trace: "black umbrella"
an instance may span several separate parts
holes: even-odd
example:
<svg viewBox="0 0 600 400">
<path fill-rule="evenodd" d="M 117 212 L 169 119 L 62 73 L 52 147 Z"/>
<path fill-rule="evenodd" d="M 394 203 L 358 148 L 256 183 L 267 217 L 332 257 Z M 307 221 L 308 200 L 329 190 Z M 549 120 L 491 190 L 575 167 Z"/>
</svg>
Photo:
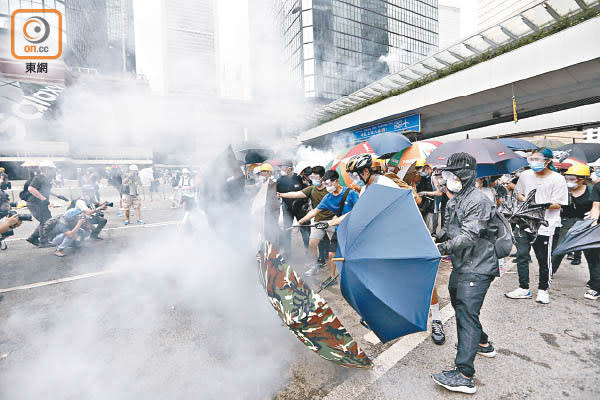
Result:
<svg viewBox="0 0 600 400">
<path fill-rule="evenodd" d="M 535 203 L 535 197 L 536 191 L 534 188 L 528 195 L 524 203 L 506 201 L 502 204 L 502 212 L 509 222 L 514 223 L 523 229 L 527 229 L 536 235 L 540 225 L 548 226 L 548 222 L 545 219 L 545 211 L 549 204 L 539 204 Z"/>
<path fill-rule="evenodd" d="M 561 242 L 556 247 L 552 254 L 554 256 L 571 252 L 595 248 L 600 248 L 600 225 L 591 226 L 594 224 L 595 220 L 582 220 L 576 222 L 573 226 L 567 233 Z"/>
<path fill-rule="evenodd" d="M 600 156 L 600 143 L 574 143 L 557 148 L 554 152 L 555 158 L 557 158 L 559 162 L 562 162 L 568 158 L 583 163 L 590 163 L 596 161 Z"/>
<path fill-rule="evenodd" d="M 245 164 L 249 164 L 262 163 L 269 159 L 273 158 L 274 152 L 267 149 L 248 149 L 240 152 L 245 153 L 244 160 Z"/>
</svg>

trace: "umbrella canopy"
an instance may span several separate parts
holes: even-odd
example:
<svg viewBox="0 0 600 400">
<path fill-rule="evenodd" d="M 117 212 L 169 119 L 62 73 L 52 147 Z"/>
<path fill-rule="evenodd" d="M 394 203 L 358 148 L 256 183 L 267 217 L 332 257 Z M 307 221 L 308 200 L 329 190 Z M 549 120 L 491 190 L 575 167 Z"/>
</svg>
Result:
<svg viewBox="0 0 600 400">
<path fill-rule="evenodd" d="M 537 150 L 538 146 L 528 141 L 523 139 L 513 138 L 501 138 L 497 140 L 508 148 L 512 150 L 525 151 L 530 151 Z"/>
<path fill-rule="evenodd" d="M 530 141 L 539 148 L 548 148 L 553 150 L 563 146 L 566 144 L 562 142 L 557 140 L 547 139 L 539 139 L 541 140 L 536 140 Z"/>
<path fill-rule="evenodd" d="M 410 147 L 413 144 L 403 134 L 395 132 L 389 132 L 385 133 L 379 134 L 370 138 L 367 143 L 371 146 L 375 154 L 378 154 L 380 159 L 389 159 L 396 153 Z"/>
<path fill-rule="evenodd" d="M 483 139 L 468 139 L 464 140 L 448 142 L 443 144 L 431 153 L 427 159 L 427 163 L 433 166 L 445 166 L 448 158 L 454 153 L 465 152 L 474 156 L 478 164 L 477 173 L 477 177 L 500 175 L 511 173 L 527 165 L 527 161 L 513 152 L 497 140 Z"/>
<path fill-rule="evenodd" d="M 424 141 L 420 142 L 416 142 L 409 147 L 402 151 L 394 154 L 387 164 L 393 166 L 400 168 L 409 167 L 415 162 L 422 159 L 426 159 L 435 149 L 442 144 L 439 142 L 433 142 Z"/>
<path fill-rule="evenodd" d="M 373 149 L 368 142 L 362 142 L 338 154 L 335 160 L 334 159 L 332 165 L 330 168 L 335 170 L 340 162 L 347 162 L 351 157 L 360 154 L 375 154 Z"/>
<path fill-rule="evenodd" d="M 266 149 L 248 149 L 246 150 L 240 151 L 244 156 L 244 160 L 245 164 L 263 163 L 274 155 L 273 151 Z"/>
<path fill-rule="evenodd" d="M 566 160 L 572 160 L 572 163 L 591 163 L 600 158 L 600 143 L 574 143 L 557 148 L 554 152 L 555 159 L 560 162 L 569 162 Z"/>
<path fill-rule="evenodd" d="M 593 220 L 582 220 L 576 222 L 573 226 L 567 233 L 563 239 L 552 253 L 554 255 L 559 255 L 571 252 L 595 248 L 600 248 L 600 225 L 592 226 L 595 221 Z"/>
<path fill-rule="evenodd" d="M 290 265 L 286 263 L 269 242 L 264 242 L 262 252 L 259 256 L 259 278 L 265 290 L 270 303 L 284 323 L 301 342 L 321 357 L 341 366 L 353 368 L 372 368 L 372 362 L 346 330 L 323 298 L 308 287 Z"/>
<path fill-rule="evenodd" d="M 537 232 L 540 226 L 543 225 L 547 226 L 548 222 L 545 219 L 545 215 L 546 205 L 537 204 L 535 201 L 536 189 L 530 190 L 530 192 L 524 202 L 520 203 L 516 201 L 504 201 L 502 204 L 502 212 L 509 222 L 519 225 L 523 229 L 527 228 L 531 232 Z"/>
<path fill-rule="evenodd" d="M 435 246 L 419 212 L 410 190 L 373 185 L 363 194 L 352 211 L 344 220 L 338 230 L 339 253 L 344 260 L 341 266 L 340 282 L 342 294 L 348 302 L 360 315 L 383 343 L 411 333 L 426 330 L 431 297 L 440 259 L 440 254 Z"/>
</svg>

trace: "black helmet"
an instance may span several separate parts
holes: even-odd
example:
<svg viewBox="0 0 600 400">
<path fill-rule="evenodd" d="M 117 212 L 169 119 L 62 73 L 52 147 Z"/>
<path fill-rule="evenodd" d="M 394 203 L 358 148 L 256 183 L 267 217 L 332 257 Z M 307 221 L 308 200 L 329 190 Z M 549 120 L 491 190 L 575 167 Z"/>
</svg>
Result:
<svg viewBox="0 0 600 400">
<path fill-rule="evenodd" d="M 359 154 L 350 158 L 348 162 L 345 170 L 349 173 L 357 172 L 361 171 L 365 168 L 370 168 L 373 162 L 371 154 Z"/>
<path fill-rule="evenodd" d="M 477 169 L 477 164 L 476 160 L 472 155 L 468 153 L 461 152 L 459 153 L 455 153 L 451 155 L 448 159 L 447 166 L 441 169 L 448 171 L 453 171 L 466 169 L 475 170 Z"/>
</svg>

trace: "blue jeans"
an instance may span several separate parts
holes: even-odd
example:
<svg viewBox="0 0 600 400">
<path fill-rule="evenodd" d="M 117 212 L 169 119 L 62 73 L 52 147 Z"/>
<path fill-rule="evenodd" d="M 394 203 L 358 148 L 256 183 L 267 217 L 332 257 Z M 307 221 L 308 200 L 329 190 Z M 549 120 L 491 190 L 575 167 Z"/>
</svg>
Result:
<svg viewBox="0 0 600 400">
<path fill-rule="evenodd" d="M 76 236 L 69 238 L 66 234 L 62 233 L 58 235 L 51 241 L 53 245 L 57 246 L 57 250 L 61 251 L 67 248 L 76 238 Z"/>
</svg>

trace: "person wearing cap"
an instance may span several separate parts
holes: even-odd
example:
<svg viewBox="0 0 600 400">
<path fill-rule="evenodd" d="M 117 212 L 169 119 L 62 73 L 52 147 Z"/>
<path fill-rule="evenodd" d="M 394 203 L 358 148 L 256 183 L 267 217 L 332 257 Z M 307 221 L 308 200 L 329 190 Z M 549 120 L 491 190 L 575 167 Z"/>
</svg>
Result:
<svg viewBox="0 0 600 400">
<path fill-rule="evenodd" d="M 529 254 L 532 246 L 539 265 L 539 280 L 536 301 L 541 304 L 546 304 L 550 303 L 549 290 L 552 277 L 552 269 L 551 254 L 558 241 L 558 235 L 555 235 L 555 229 L 561 226 L 561 207 L 568 205 L 569 195 L 566 180 L 561 174 L 554 172 L 552 164 L 553 154 L 552 150 L 546 148 L 533 152 L 527 160 L 531 169 L 521 173 L 515 189 L 519 201 L 524 202 L 531 191 L 535 189 L 535 203 L 540 204 L 546 204 L 545 217 L 546 225 L 541 225 L 537 232 L 531 232 L 526 228 L 517 227 L 514 232 L 517 251 L 517 256 L 516 260 L 520 287 L 504 295 L 512 299 L 528 299 L 532 297 L 529 285 Z"/>
<path fill-rule="evenodd" d="M 138 224 L 145 224 L 141 218 L 141 200 L 139 195 L 139 191 L 142 186 L 141 180 L 139 176 L 137 165 L 130 165 L 128 174 L 123 179 L 123 206 L 125 210 L 125 218 L 124 225 L 129 225 L 130 221 L 130 209 L 133 208 L 136 215 Z"/>
<path fill-rule="evenodd" d="M 282 198 L 283 230 L 280 242 L 282 249 L 287 257 L 291 256 L 291 230 L 287 229 L 293 225 L 294 218 L 300 219 L 304 216 L 300 214 L 294 203 L 299 199 L 287 198 Z M 277 179 L 276 188 L 278 193 L 282 193 L 298 192 L 306 187 L 299 176 L 293 171 L 293 163 L 289 160 L 285 160 L 280 165 L 282 175 Z M 310 228 L 306 227 L 301 227 L 300 231 L 304 244 L 306 250 L 309 246 Z M 301 199 L 300 201 L 306 203 L 308 200 Z"/>
<path fill-rule="evenodd" d="M 479 317 L 484 300 L 491 283 L 500 273 L 493 240 L 484 237 L 495 214 L 494 205 L 475 185 L 477 166 L 475 158 L 467 153 L 456 153 L 449 157 L 447 166 L 441 171 L 448 189 L 454 196 L 448 201 L 444 228 L 436 237 L 440 254 L 451 256 L 453 268 L 451 273 L 448 287 L 452 306 L 455 310 L 458 342 L 455 363 L 455 369 L 431 375 L 434 381 L 448 390 L 472 394 L 477 391 L 473 378 L 475 373 L 474 361 L 477 354 L 487 357 L 493 357 L 497 354 L 483 329 Z"/>
<path fill-rule="evenodd" d="M 559 243 L 568 231 L 576 222 L 587 218 L 593 207 L 595 198 L 594 191 L 600 188 L 595 185 L 593 190 L 589 185 L 591 175 L 589 166 L 582 164 L 574 164 L 564 174 L 569 191 L 569 204 L 562 209 L 562 226 L 559 230 Z M 588 264 L 590 279 L 588 283 L 589 289 L 584 293 L 584 297 L 591 300 L 597 300 L 600 296 L 600 249 L 590 249 L 583 251 Z M 565 255 L 552 256 L 552 263 L 553 273 L 556 273 Z"/>
<path fill-rule="evenodd" d="M 29 195 L 27 199 L 27 206 L 33 217 L 39 222 L 38 226 L 26 240 L 33 245 L 43 247 L 50 247 L 49 238 L 45 237 L 43 227 L 46 221 L 52 217 L 49 207 L 49 197 L 52 195 L 64 201 L 68 201 L 68 198 L 51 193 L 51 183 L 57 168 L 52 161 L 42 161 L 39 166 L 40 170 L 39 174 L 33 177 L 27 189 Z"/>
</svg>

